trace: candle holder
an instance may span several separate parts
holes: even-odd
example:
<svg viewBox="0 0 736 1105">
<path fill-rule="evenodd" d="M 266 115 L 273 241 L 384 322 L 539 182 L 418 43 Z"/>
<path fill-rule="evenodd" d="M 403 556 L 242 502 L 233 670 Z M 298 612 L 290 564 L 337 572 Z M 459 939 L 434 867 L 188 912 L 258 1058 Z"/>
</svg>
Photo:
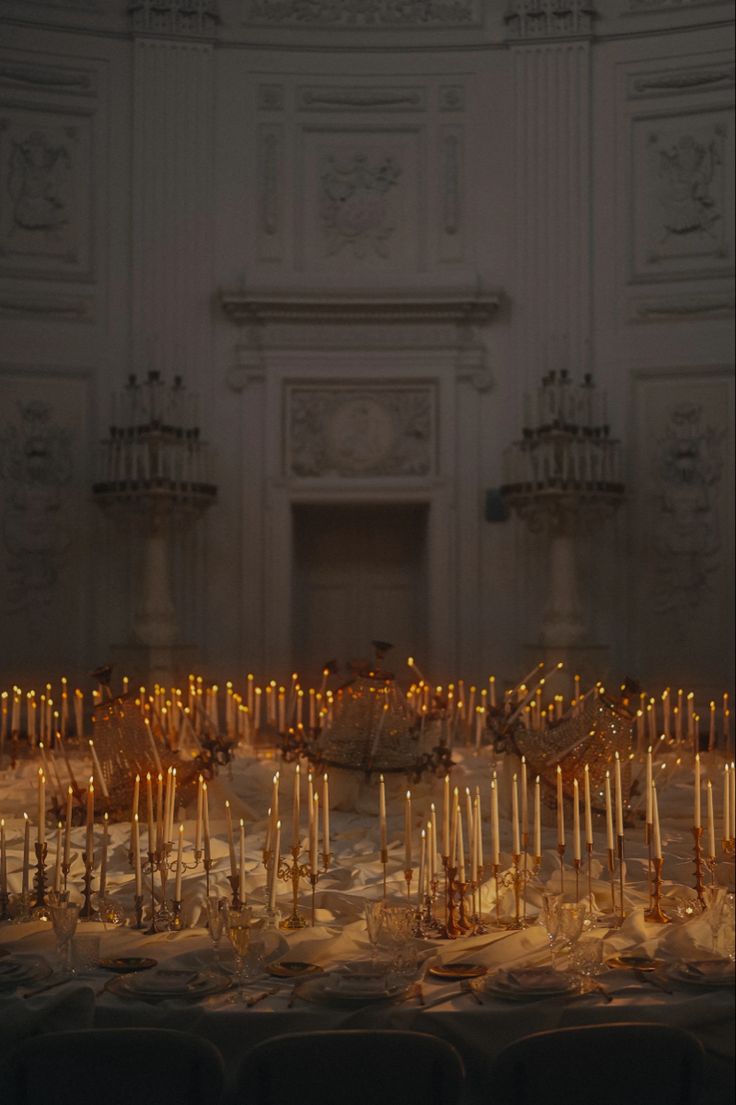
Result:
<svg viewBox="0 0 736 1105">
<path fill-rule="evenodd" d="M 526 888 L 529 878 L 529 872 L 528 863 L 529 859 L 528 846 L 528 833 L 522 831 L 522 847 L 523 867 L 522 865 L 524 892 L 522 902 L 523 915 L 522 913 L 523 927 L 527 927 L 527 899 Z"/>
<path fill-rule="evenodd" d="M 443 857 L 443 864 L 445 875 L 446 901 L 446 916 L 445 925 L 441 929 L 439 934 L 442 939 L 454 939 L 464 934 L 464 930 L 460 926 L 456 917 L 456 900 L 457 886 L 456 882 L 457 868 L 450 866 L 449 857 Z"/>
<path fill-rule="evenodd" d="M 131 927 L 136 930 L 141 930 L 143 927 L 143 905 L 144 899 L 142 894 L 134 896 L 134 910 L 135 922 Z"/>
<path fill-rule="evenodd" d="M 188 863 L 178 858 L 168 862 L 168 870 L 173 873 L 175 880 L 175 891 L 176 889 L 176 883 L 185 872 L 195 870 L 198 866 L 201 854 L 195 851 L 193 862 Z M 169 926 L 172 930 L 177 931 L 184 927 L 181 912 L 181 906 L 182 902 L 179 898 L 179 908 L 178 915 L 176 910 L 177 900 L 172 900 L 172 910 L 171 915 L 167 913 L 170 919 L 170 924 Z M 167 859 L 170 851 L 173 846 L 167 846 Z M 164 879 L 163 888 L 164 896 L 166 883 Z M 234 905 L 234 909 L 239 907 Z"/>
<path fill-rule="evenodd" d="M 580 902 L 580 876 L 582 864 L 581 859 L 573 859 L 573 865 L 575 873 L 575 901 Z"/>
<path fill-rule="evenodd" d="M 560 892 L 564 897 L 565 879 L 564 859 L 566 847 L 564 843 L 558 843 L 557 848 L 560 866 Z"/>
<path fill-rule="evenodd" d="M 608 864 L 609 880 L 611 899 L 611 915 L 615 916 L 616 912 L 615 889 L 615 853 L 614 849 L 610 848 L 607 850 L 608 854 Z"/>
<path fill-rule="evenodd" d="M 231 908 L 235 910 L 242 908 L 242 902 L 240 896 L 240 879 L 238 874 L 232 874 L 226 878 L 231 887 Z"/>
<path fill-rule="evenodd" d="M 93 857 L 85 851 L 82 856 L 84 865 L 83 884 L 83 904 L 78 915 L 80 920 L 88 921 L 99 920 L 99 915 L 92 905 L 91 899 L 92 895 L 93 869 Z"/>
<path fill-rule="evenodd" d="M 484 865 L 479 865 L 477 869 L 477 878 L 470 884 L 473 907 L 472 915 L 470 919 L 473 927 L 474 934 L 478 935 L 485 934 L 489 929 L 482 919 L 481 902 L 481 890 L 485 869 Z"/>
<path fill-rule="evenodd" d="M 625 917 L 624 894 L 624 839 L 623 835 L 618 835 L 617 838 L 619 877 L 620 906 L 619 917 L 620 922 L 622 925 Z"/>
<path fill-rule="evenodd" d="M 410 904 L 411 900 L 411 884 L 413 876 L 413 869 L 409 868 L 404 870 L 404 879 L 406 884 L 406 888 L 407 900 Z"/>
<path fill-rule="evenodd" d="M 300 929 L 307 926 L 306 918 L 298 911 L 298 899 L 300 878 L 308 877 L 310 869 L 308 864 L 299 864 L 299 857 L 302 850 L 300 842 L 291 847 L 292 862 L 290 863 L 282 858 L 277 871 L 280 880 L 292 883 L 292 912 L 286 919 L 281 922 L 281 927 L 290 930 Z"/>
<path fill-rule="evenodd" d="M 723 838 L 721 842 L 722 844 L 722 850 L 725 857 L 730 858 L 734 857 L 736 850 L 736 839 L 732 838 Z"/>
<path fill-rule="evenodd" d="M 182 901 L 179 899 L 174 899 L 171 904 L 172 908 L 168 927 L 170 931 L 179 931 L 184 927 L 182 915 Z"/>
<path fill-rule="evenodd" d="M 463 935 L 470 935 L 474 934 L 474 927 L 467 913 L 466 902 L 466 893 L 470 882 L 457 880 L 456 884 L 458 895 L 458 900 L 459 910 L 457 924 Z"/>
<path fill-rule="evenodd" d="M 500 884 L 499 873 L 500 865 L 495 863 L 492 866 L 492 871 L 495 887 L 496 919 L 497 927 L 502 927 L 500 909 Z"/>
<path fill-rule="evenodd" d="M 155 875 L 162 862 L 162 854 L 161 850 L 147 852 L 148 862 L 143 867 L 143 874 L 150 875 L 150 897 L 151 903 L 149 927 L 145 931 L 145 935 L 155 935 L 166 929 L 168 922 L 168 911 L 165 924 L 159 923 L 163 921 L 161 910 L 156 908 L 155 883 Z"/>
<path fill-rule="evenodd" d="M 210 875 L 214 862 L 211 857 L 205 857 L 203 861 L 203 865 L 205 873 L 206 893 L 206 897 L 209 898 L 211 894 L 211 879 Z"/>
<path fill-rule="evenodd" d="M 702 842 L 703 828 L 697 826 L 693 828 L 694 846 L 695 881 L 694 886 L 698 900 L 703 911 L 707 910 L 704 893 Z"/>
<path fill-rule="evenodd" d="M 62 876 L 62 885 L 64 894 L 66 894 L 68 889 L 68 878 L 71 868 L 71 864 L 67 862 L 62 862 L 61 866 Z"/>
<path fill-rule="evenodd" d="M 386 848 L 381 848 L 381 858 L 380 860 L 382 867 L 383 892 L 382 897 L 385 904 L 387 897 L 387 876 L 388 856 L 388 852 Z"/>
<path fill-rule="evenodd" d="M 32 915 L 34 920 L 49 920 L 51 915 L 46 900 L 47 881 L 46 874 L 47 845 L 35 842 L 36 870 L 34 877 L 35 898 Z"/>
<path fill-rule="evenodd" d="M 661 897 L 662 877 L 663 859 L 660 857 L 652 859 L 653 871 L 652 894 L 652 905 L 645 913 L 645 920 L 649 922 L 663 924 L 670 923 L 670 919 L 662 910 L 660 902 Z"/>
<path fill-rule="evenodd" d="M 592 868 L 593 844 L 586 841 L 586 848 L 587 862 L 586 866 L 587 880 L 587 892 L 591 917 L 595 915 L 596 911 L 594 901 L 592 886 Z"/>
<path fill-rule="evenodd" d="M 521 915 L 521 869 L 520 865 L 521 859 L 521 853 L 514 853 L 512 856 L 512 875 L 514 895 L 515 911 L 515 915 L 513 927 L 520 930 L 523 926 Z"/>
</svg>

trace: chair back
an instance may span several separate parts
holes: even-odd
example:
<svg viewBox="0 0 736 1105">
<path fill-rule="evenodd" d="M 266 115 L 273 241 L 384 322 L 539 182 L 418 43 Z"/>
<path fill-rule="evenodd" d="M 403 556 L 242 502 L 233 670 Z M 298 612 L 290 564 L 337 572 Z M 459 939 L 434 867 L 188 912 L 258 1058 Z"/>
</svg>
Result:
<svg viewBox="0 0 736 1105">
<path fill-rule="evenodd" d="M 224 1081 L 224 1065 L 219 1052 L 212 1043 L 186 1032 L 155 1028 L 121 1028 L 52 1033 L 23 1040 L 5 1059 L 0 1074 L 3 1105 L 38 1105 L 41 1101 L 61 1105 L 136 1105 L 146 1103 L 158 1105 L 220 1105 Z"/>
<path fill-rule="evenodd" d="M 448 1043 L 431 1035 L 409 1031 L 347 1029 L 286 1034 L 261 1042 L 246 1055 L 238 1072 L 236 1101 L 241 1105 L 355 1105 L 456 1105 L 464 1078 L 464 1068 L 458 1052 Z"/>
<path fill-rule="evenodd" d="M 496 1058 L 490 1080 L 489 1100 L 495 1105 L 606 1105 L 696 1105 L 703 1079 L 704 1051 L 699 1041 L 686 1030 L 655 1023 L 613 1023 L 557 1029 L 527 1036 L 506 1047 Z"/>
</svg>

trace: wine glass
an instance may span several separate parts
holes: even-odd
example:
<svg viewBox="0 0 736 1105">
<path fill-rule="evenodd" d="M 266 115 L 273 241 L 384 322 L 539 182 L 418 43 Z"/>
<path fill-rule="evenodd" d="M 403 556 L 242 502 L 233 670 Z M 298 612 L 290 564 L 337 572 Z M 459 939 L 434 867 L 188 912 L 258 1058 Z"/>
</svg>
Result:
<svg viewBox="0 0 736 1105">
<path fill-rule="evenodd" d="M 545 891 L 542 897 L 541 920 L 546 930 L 553 963 L 555 962 L 556 957 L 553 949 L 558 936 L 560 925 L 560 907 L 562 900 L 562 894 L 549 891 Z"/>
<path fill-rule="evenodd" d="M 375 967 L 377 956 L 379 940 L 383 931 L 384 911 L 384 904 L 381 899 L 380 901 L 373 901 L 365 903 L 365 916 L 368 939 L 371 945 L 371 966 Z"/>
<path fill-rule="evenodd" d="M 580 988 L 583 993 L 596 988 L 593 980 L 600 972 L 602 968 L 602 960 L 603 942 L 599 937 L 588 935 L 586 938 L 577 942 L 572 955 L 572 965 L 580 977 Z"/>
<path fill-rule="evenodd" d="M 245 961 L 250 943 L 252 912 L 248 906 L 237 909 L 225 906 L 225 910 L 227 926 L 227 933 L 234 950 L 236 965 L 236 996 L 233 1000 L 245 1001 L 244 988 L 246 979 L 245 974 Z"/>
<path fill-rule="evenodd" d="M 224 907 L 226 903 L 226 899 L 215 896 L 211 896 L 207 898 L 206 905 L 208 929 L 213 947 L 215 962 L 219 963 L 219 957 L 220 943 L 224 929 L 225 921 Z"/>
<path fill-rule="evenodd" d="M 585 903 L 581 901 L 577 902 L 563 902 L 559 905 L 559 920 L 558 935 L 561 944 L 560 951 L 565 952 L 571 952 L 575 947 L 581 935 L 587 911 Z"/>
<path fill-rule="evenodd" d="M 65 901 L 51 906 L 52 923 L 57 940 L 57 951 L 62 960 L 62 973 L 72 975 L 76 973 L 71 959 L 71 942 L 77 926 L 80 908 L 78 904 Z"/>
<path fill-rule="evenodd" d="M 726 888 L 714 883 L 703 886 L 703 897 L 706 907 L 704 916 L 711 930 L 712 944 L 712 950 L 715 955 L 718 951 L 718 936 L 725 904 L 726 904 Z"/>
</svg>

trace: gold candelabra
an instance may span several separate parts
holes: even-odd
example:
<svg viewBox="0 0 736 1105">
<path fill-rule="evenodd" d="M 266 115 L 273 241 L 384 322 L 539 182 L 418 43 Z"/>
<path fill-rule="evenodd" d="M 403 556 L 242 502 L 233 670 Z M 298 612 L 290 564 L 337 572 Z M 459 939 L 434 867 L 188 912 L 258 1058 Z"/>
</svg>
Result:
<svg viewBox="0 0 736 1105">
<path fill-rule="evenodd" d="M 34 878 L 35 897 L 32 916 L 36 920 L 49 920 L 51 916 L 46 899 L 47 884 L 46 869 L 47 845 L 35 842 L 36 870 Z"/>
<path fill-rule="evenodd" d="M 695 886 L 696 894 L 702 910 L 705 911 L 706 905 L 704 894 L 703 866 L 702 843 L 703 828 L 699 826 L 693 826 L 693 832 L 694 842 Z"/>
<path fill-rule="evenodd" d="M 91 901 L 94 864 L 93 855 L 89 855 L 85 850 L 82 857 L 84 866 L 83 883 L 83 904 L 80 910 L 79 915 L 80 920 L 90 921 L 99 919 L 99 913 L 94 908 Z"/>
<path fill-rule="evenodd" d="M 277 874 L 279 879 L 285 882 L 291 882 L 292 890 L 292 910 L 290 915 L 281 922 L 281 927 L 290 930 L 300 929 L 307 925 L 306 919 L 299 911 L 298 906 L 299 884 L 301 879 L 310 876 L 310 864 L 299 864 L 299 857 L 302 851 L 301 843 L 297 842 L 291 847 L 292 862 L 290 863 L 282 857 L 279 864 Z"/>
<path fill-rule="evenodd" d="M 660 856 L 651 860 L 653 871 L 653 876 L 651 886 L 651 904 L 649 909 L 645 913 L 645 920 L 650 922 L 662 924 L 670 923 L 670 918 L 663 912 L 660 902 L 661 897 L 662 877 L 663 860 Z"/>
</svg>

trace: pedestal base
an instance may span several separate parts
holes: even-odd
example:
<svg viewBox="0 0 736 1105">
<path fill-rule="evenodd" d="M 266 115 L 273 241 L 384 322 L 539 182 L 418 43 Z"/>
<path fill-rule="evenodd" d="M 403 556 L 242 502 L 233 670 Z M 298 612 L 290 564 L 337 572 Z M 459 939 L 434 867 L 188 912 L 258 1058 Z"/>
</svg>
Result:
<svg viewBox="0 0 736 1105">
<path fill-rule="evenodd" d="M 118 683 L 123 674 L 130 678 L 132 687 L 142 685 L 150 686 L 155 682 L 168 686 L 179 684 L 193 671 L 196 660 L 196 648 L 188 645 L 152 646 L 133 644 L 112 645 L 110 652 L 111 660 L 115 667 L 114 683 Z"/>
<path fill-rule="evenodd" d="M 611 660 L 609 647 L 605 645 L 589 644 L 555 646 L 554 645 L 524 645 L 524 668 L 532 668 L 534 664 L 544 661 L 546 675 L 558 662 L 563 661 L 565 667 L 556 674 L 547 689 L 553 693 L 562 693 L 569 697 L 574 691 L 574 678 L 576 674 L 580 676 L 583 690 L 587 690 L 594 682 L 601 680 L 605 686 L 609 674 Z"/>
</svg>

